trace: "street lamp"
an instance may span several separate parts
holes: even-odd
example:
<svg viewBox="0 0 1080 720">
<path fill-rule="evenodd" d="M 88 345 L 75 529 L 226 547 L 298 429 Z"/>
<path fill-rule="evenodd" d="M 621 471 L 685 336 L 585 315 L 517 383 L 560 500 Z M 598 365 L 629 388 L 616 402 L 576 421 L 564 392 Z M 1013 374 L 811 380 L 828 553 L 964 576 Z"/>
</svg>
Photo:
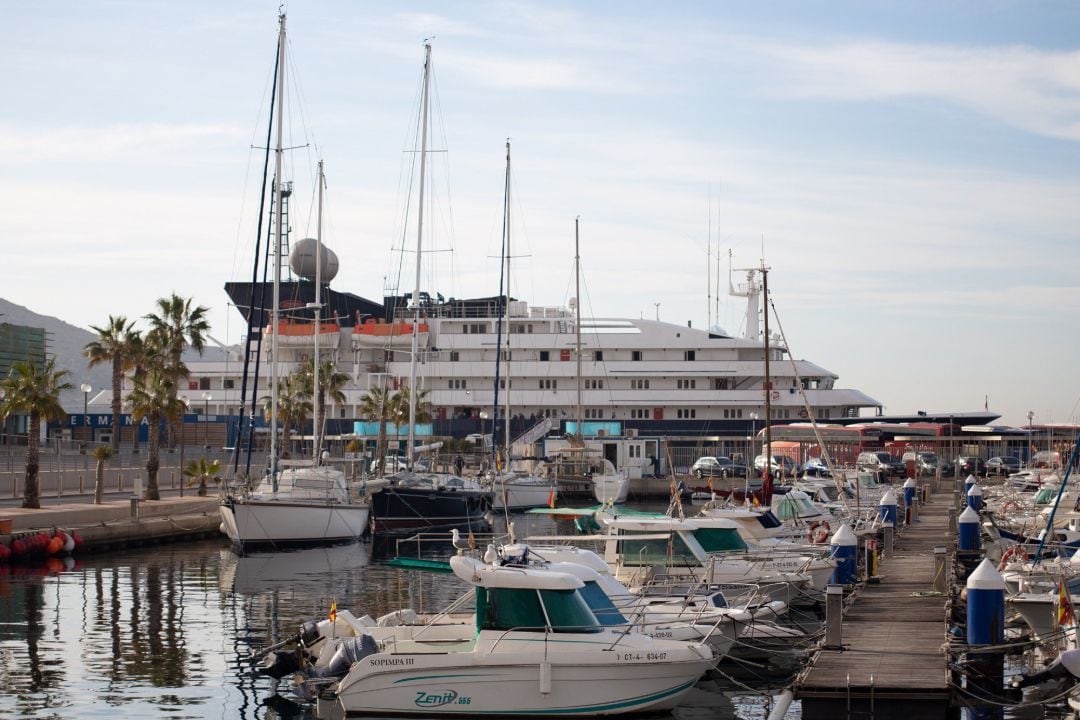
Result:
<svg viewBox="0 0 1080 720">
<path fill-rule="evenodd" d="M 1029 423 L 1029 432 L 1028 437 L 1029 441 L 1027 450 L 1028 452 L 1028 456 L 1029 466 L 1032 457 L 1033 443 L 1032 436 L 1033 429 L 1032 427 L 1034 412 L 1029 410 L 1027 416 Z"/>
<path fill-rule="evenodd" d="M 90 434 L 88 414 L 88 397 L 93 388 L 89 383 L 84 383 L 79 386 L 84 395 L 84 413 L 83 417 L 84 433 L 85 437 L 89 438 Z"/>
<path fill-rule="evenodd" d="M 201 395 L 204 402 L 204 445 L 207 451 L 209 450 L 208 431 L 208 402 L 214 398 L 210 392 L 205 392 Z"/>
<path fill-rule="evenodd" d="M 752 425 L 751 438 L 748 448 L 748 468 L 752 467 L 753 462 L 756 458 L 756 454 L 753 452 L 756 439 L 756 421 L 758 418 L 758 414 L 754 412 L 750 412 L 750 417 Z"/>
</svg>

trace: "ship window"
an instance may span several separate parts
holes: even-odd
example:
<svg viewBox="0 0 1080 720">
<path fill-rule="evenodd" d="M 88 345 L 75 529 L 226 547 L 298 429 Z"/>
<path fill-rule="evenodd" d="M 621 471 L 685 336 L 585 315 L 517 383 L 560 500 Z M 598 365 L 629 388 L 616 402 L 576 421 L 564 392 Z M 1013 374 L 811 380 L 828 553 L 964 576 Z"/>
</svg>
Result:
<svg viewBox="0 0 1080 720">
<path fill-rule="evenodd" d="M 548 378 L 546 379 L 540 379 L 539 384 L 540 389 L 545 390 L 543 389 L 557 390 L 557 380 Z"/>
<path fill-rule="evenodd" d="M 642 361 L 642 351 L 634 350 L 631 357 L 632 361 Z"/>
<path fill-rule="evenodd" d="M 541 350 L 543 351 L 539 351 L 539 361 L 550 361 L 550 352 L 545 350 Z"/>
<path fill-rule="evenodd" d="M 198 389 L 202 390 L 206 390 L 210 389 L 210 377 L 203 377 L 199 379 L 199 387 Z"/>
<path fill-rule="evenodd" d="M 466 379 L 449 379 L 449 389 L 466 389 Z"/>
<path fill-rule="evenodd" d="M 694 361 L 696 358 L 696 350 L 688 350 L 684 352 L 684 361 Z"/>
<path fill-rule="evenodd" d="M 224 378 L 223 381 L 223 389 L 235 389 L 235 378 Z"/>
<path fill-rule="evenodd" d="M 603 351 L 597 350 L 598 351 L 594 351 L 594 361 L 603 361 Z"/>
<path fill-rule="evenodd" d="M 457 362 L 460 358 L 459 351 L 449 351 L 449 360 L 452 362 Z"/>
<path fill-rule="evenodd" d="M 627 539 L 620 540 L 617 545 L 617 550 L 625 566 L 680 565 L 694 566 L 698 564 L 698 560 L 693 555 L 680 536 L 676 534 L 671 537 L 671 554 L 668 553 L 669 543 L 667 539 L 649 540 Z"/>
<path fill-rule="evenodd" d="M 628 624 L 627 620 L 612 602 L 608 596 L 595 581 L 588 581 L 579 591 L 586 603 L 603 626 Z"/>
<path fill-rule="evenodd" d="M 748 547 L 739 534 L 737 528 L 703 528 L 695 531 L 693 535 L 707 552 L 746 551 Z"/>
<path fill-rule="evenodd" d="M 714 378 L 714 389 L 719 390 L 725 390 L 730 389 L 729 378 Z"/>
<path fill-rule="evenodd" d="M 738 418 L 742 418 L 743 417 L 743 413 L 742 409 L 737 409 L 737 416 Z"/>
</svg>

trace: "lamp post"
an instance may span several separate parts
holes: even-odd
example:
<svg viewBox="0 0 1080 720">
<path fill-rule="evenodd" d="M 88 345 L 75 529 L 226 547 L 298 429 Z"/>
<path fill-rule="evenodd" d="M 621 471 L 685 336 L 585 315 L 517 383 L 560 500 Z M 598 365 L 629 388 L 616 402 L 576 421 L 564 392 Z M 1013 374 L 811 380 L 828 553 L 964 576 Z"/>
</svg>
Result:
<svg viewBox="0 0 1080 720">
<path fill-rule="evenodd" d="M 1033 447 L 1033 422 L 1034 412 L 1029 410 L 1027 414 L 1028 422 L 1028 439 L 1029 441 L 1027 451 L 1028 463 L 1029 467 L 1033 453 L 1032 454 Z"/>
<path fill-rule="evenodd" d="M 758 413 L 751 412 L 750 417 L 752 425 L 751 431 L 750 442 L 748 446 L 748 471 L 753 468 L 754 461 L 756 460 L 756 453 L 753 452 L 756 438 L 756 421 L 758 418 Z"/>
<path fill-rule="evenodd" d="M 84 435 L 88 440 L 90 438 L 91 430 L 89 429 L 88 408 L 88 397 L 93 388 L 89 383 L 84 383 L 79 386 L 84 395 L 84 413 L 83 417 Z"/>
<path fill-rule="evenodd" d="M 204 402 L 204 416 L 203 420 L 204 432 L 204 445 L 206 452 L 209 452 L 208 429 L 208 402 L 214 398 L 210 392 L 205 392 L 201 395 Z"/>
<path fill-rule="evenodd" d="M 179 460 L 180 468 L 180 496 L 184 497 L 184 471 L 185 465 L 184 461 L 185 449 L 185 430 L 184 423 L 190 402 L 189 398 L 185 395 L 181 395 L 178 399 L 183 405 L 184 409 L 180 424 L 180 456 Z"/>
</svg>

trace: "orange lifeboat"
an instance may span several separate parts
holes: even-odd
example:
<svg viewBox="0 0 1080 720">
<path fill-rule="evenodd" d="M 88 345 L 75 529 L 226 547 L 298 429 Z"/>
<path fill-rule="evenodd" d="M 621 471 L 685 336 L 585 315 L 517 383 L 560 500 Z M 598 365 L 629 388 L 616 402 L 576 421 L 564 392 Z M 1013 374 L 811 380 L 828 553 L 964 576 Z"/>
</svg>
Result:
<svg viewBox="0 0 1080 720">
<path fill-rule="evenodd" d="M 372 318 L 368 318 L 364 322 L 354 325 L 353 332 L 353 346 L 377 348 L 396 347 L 408 347 L 412 341 L 414 323 L 409 321 L 397 321 L 390 323 Z M 420 322 L 417 326 L 418 339 L 421 344 L 426 343 L 430 328 L 426 322 Z"/>
<path fill-rule="evenodd" d="M 287 320 L 279 320 L 277 324 L 277 335 L 279 343 L 286 345 L 312 345 L 317 332 L 319 339 L 320 345 L 326 347 L 335 346 L 340 335 L 340 325 L 335 322 L 324 322 L 317 325 L 312 322 L 295 322 Z M 268 325 L 265 332 L 269 335 L 274 333 L 273 325 Z"/>
</svg>

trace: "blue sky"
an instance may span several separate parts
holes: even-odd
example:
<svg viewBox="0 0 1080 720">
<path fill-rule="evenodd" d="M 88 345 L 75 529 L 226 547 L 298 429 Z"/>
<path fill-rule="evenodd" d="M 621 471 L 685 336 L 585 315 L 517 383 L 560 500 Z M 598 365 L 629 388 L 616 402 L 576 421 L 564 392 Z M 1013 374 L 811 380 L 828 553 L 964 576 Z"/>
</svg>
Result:
<svg viewBox="0 0 1080 720">
<path fill-rule="evenodd" d="M 495 294 L 505 142 L 513 138 L 515 294 L 539 305 L 566 303 L 572 288 L 573 218 L 581 215 L 586 309 L 599 316 L 652 316 L 702 327 L 710 318 L 706 247 L 720 248 L 725 286 L 728 249 L 737 267 L 757 264 L 764 248 L 773 297 L 794 356 L 813 360 L 883 402 L 888 413 L 978 410 L 986 403 L 1012 424 L 1080 420 L 1080 386 L 1073 361 L 1080 356 L 1080 6 L 1067 2 L 486 3 L 289 2 L 289 140 L 288 175 L 295 180 L 294 234 L 312 235 L 311 178 L 317 157 L 326 159 L 328 182 L 326 241 L 342 259 L 336 288 L 378 299 L 397 273 L 405 182 L 425 38 L 433 36 L 438 111 L 431 244 L 441 251 L 426 258 L 425 285 L 451 296 Z M 241 326 L 221 286 L 249 274 L 260 156 L 276 34 L 276 2 L 160 2 L 10 3 L 0 34 L 7 70 L 0 79 L 6 109 L 0 118 L 0 192 L 7 228 L 4 298 L 80 325 L 103 323 L 109 314 L 141 315 L 173 289 L 211 307 L 215 338 L 235 341 Z M 719 324 L 738 332 L 743 306 L 726 296 L 720 302 Z"/>
</svg>

